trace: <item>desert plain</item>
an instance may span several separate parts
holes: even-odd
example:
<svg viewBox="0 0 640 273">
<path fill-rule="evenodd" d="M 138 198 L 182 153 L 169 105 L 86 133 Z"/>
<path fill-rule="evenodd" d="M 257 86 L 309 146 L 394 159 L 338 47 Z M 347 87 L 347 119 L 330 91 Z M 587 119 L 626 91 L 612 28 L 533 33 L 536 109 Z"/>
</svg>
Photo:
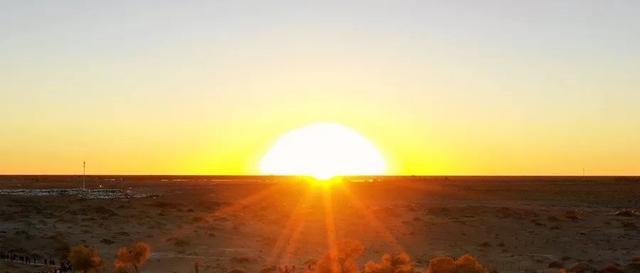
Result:
<svg viewBox="0 0 640 273">
<path fill-rule="evenodd" d="M 357 259 L 360 268 L 370 261 L 378 261 L 386 253 L 408 253 L 417 271 L 424 272 L 431 258 L 438 256 L 458 257 L 465 254 L 474 255 L 490 272 L 558 272 L 562 269 L 572 272 L 640 272 L 640 177 L 352 177 L 332 182 L 315 182 L 305 178 L 274 177 L 126 176 L 89 176 L 84 179 L 87 190 L 82 190 L 82 176 L 2 176 L 0 180 L 0 251 L 18 253 L 56 261 L 63 259 L 71 247 L 82 244 L 96 248 L 104 262 L 103 272 L 112 272 L 118 248 L 142 241 L 151 247 L 150 257 L 141 268 L 141 272 L 191 273 L 274 272 L 281 265 L 296 265 L 296 272 L 304 272 L 338 242 L 348 240 L 358 241 L 364 249 Z M 1 260 L 0 272 L 44 272 L 52 266 Z"/>
</svg>

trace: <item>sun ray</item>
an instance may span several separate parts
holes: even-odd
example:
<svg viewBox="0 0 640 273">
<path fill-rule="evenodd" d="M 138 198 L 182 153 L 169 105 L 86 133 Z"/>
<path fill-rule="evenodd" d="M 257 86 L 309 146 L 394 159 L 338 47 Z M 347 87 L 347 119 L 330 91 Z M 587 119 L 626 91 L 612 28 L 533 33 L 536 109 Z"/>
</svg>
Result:
<svg viewBox="0 0 640 273">
<path fill-rule="evenodd" d="M 304 215 L 303 210 L 309 205 L 309 201 L 312 196 L 313 192 L 310 185 L 308 185 L 304 195 L 300 198 L 295 207 L 290 215 L 284 228 L 280 234 L 272 250 L 267 258 L 266 263 L 268 265 L 272 265 L 277 258 L 280 253 L 287 253 L 281 251 L 284 247 L 284 243 L 290 243 L 291 239 L 300 228 L 301 224 L 304 220 Z"/>
<path fill-rule="evenodd" d="M 217 210 L 213 212 L 210 216 L 217 218 L 223 217 L 236 212 L 248 206 L 256 203 L 264 199 L 269 195 L 276 191 L 278 189 L 283 187 L 282 183 L 278 183 L 270 186 L 268 188 L 253 194 L 246 197 L 241 200 L 237 201 L 230 205 Z"/>
<path fill-rule="evenodd" d="M 327 185 L 323 185 L 322 191 L 323 195 L 324 213 L 326 230 L 327 234 L 327 238 L 328 254 L 330 259 L 331 265 L 331 269 L 332 273 L 339 273 L 338 256 L 338 252 L 336 236 L 336 228 L 333 208 L 332 191 L 331 193 L 332 188 Z"/>
<path fill-rule="evenodd" d="M 223 208 L 217 210 L 207 215 L 206 217 L 209 218 L 219 219 L 223 217 L 227 216 L 240 210 L 252 204 L 254 204 L 266 198 L 275 191 L 283 186 L 279 183 L 277 184 L 271 185 L 267 188 L 256 193 L 250 195 L 238 201 L 233 204 Z M 175 238 L 180 238 L 186 234 L 192 232 L 195 227 L 196 227 L 197 223 L 190 223 L 179 228 L 174 230 L 169 234 L 163 237 L 161 241 L 164 246 L 169 243 L 170 239 Z"/>
<path fill-rule="evenodd" d="M 302 230 L 303 230 L 306 223 L 306 219 L 301 219 L 297 224 L 297 225 L 294 230 L 287 245 L 287 247 L 284 251 L 284 257 L 282 260 L 281 264 L 286 265 L 290 264 L 291 252 L 298 246 L 299 240 Z"/>
<path fill-rule="evenodd" d="M 356 195 L 343 184 L 342 183 L 334 186 L 338 187 L 345 194 L 349 197 L 348 198 L 356 207 L 360 213 L 364 216 L 366 220 L 374 230 L 376 233 L 380 233 L 385 241 L 392 247 L 395 252 L 404 251 L 404 248 L 392 234 L 378 219 L 371 210 L 367 208 L 360 198 Z"/>
</svg>

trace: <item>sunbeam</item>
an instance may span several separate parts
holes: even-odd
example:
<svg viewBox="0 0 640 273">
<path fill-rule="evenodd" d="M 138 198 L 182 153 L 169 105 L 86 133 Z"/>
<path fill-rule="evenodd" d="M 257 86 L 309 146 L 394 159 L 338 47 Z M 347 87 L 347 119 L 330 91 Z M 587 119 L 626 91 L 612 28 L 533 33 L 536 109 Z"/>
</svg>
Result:
<svg viewBox="0 0 640 273">
<path fill-rule="evenodd" d="M 309 184 L 304 194 L 299 200 L 290 215 L 284 228 L 280 234 L 266 261 L 266 265 L 270 265 L 277 260 L 278 256 L 286 256 L 287 250 L 291 248 L 292 240 L 297 240 L 297 234 L 299 234 L 305 220 L 304 214 L 303 210 L 309 205 L 309 201 L 312 196 L 313 192 Z M 283 248 L 286 250 L 282 251 Z M 287 247 L 285 248 L 285 243 Z"/>
<path fill-rule="evenodd" d="M 336 228 L 333 208 L 332 191 L 331 193 L 332 188 L 326 184 L 322 188 L 324 209 L 325 225 L 327 236 L 328 256 L 329 254 L 331 265 L 331 273 L 339 273 L 338 252 L 336 236 Z"/>
<path fill-rule="evenodd" d="M 373 228 L 375 232 L 380 233 L 385 241 L 390 244 L 394 251 L 404 251 L 404 249 L 398 242 L 398 241 L 392 234 L 377 218 L 365 205 L 360 199 L 360 198 L 351 192 L 344 184 L 340 184 L 338 187 L 341 191 L 347 195 L 349 200 L 355 205 L 357 210 L 363 215 L 368 223 Z"/>
</svg>

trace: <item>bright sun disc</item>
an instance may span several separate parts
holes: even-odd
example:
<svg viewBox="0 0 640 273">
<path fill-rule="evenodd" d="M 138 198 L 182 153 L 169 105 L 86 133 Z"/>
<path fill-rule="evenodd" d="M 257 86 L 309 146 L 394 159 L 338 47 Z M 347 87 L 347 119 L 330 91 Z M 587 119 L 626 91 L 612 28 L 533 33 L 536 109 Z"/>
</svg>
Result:
<svg viewBox="0 0 640 273">
<path fill-rule="evenodd" d="M 261 160 L 259 164 L 260 171 L 267 174 L 284 175 L 308 175 L 323 180 L 342 175 L 376 175 L 384 173 L 386 169 L 386 163 L 380 152 L 363 136 L 354 130 L 339 124 L 327 123 L 316 123 L 292 130 L 280 137 Z"/>
</svg>

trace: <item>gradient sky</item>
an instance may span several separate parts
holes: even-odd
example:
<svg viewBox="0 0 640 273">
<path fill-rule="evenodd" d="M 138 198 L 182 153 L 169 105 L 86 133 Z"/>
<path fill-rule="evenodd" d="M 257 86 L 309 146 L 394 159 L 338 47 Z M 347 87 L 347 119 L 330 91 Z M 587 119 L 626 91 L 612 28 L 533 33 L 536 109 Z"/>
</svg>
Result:
<svg viewBox="0 0 640 273">
<path fill-rule="evenodd" d="M 77 173 L 86 159 L 89 173 L 116 174 L 255 174 L 258 160 L 281 133 L 311 122 L 338 122 L 358 130 L 380 148 L 390 166 L 389 174 L 428 174 L 465 175 L 469 174 L 560 175 L 582 174 L 583 167 L 588 175 L 640 175 L 640 1 L 396 1 L 48 1 L 8 0 L 0 3 L 0 173 Z"/>
</svg>

